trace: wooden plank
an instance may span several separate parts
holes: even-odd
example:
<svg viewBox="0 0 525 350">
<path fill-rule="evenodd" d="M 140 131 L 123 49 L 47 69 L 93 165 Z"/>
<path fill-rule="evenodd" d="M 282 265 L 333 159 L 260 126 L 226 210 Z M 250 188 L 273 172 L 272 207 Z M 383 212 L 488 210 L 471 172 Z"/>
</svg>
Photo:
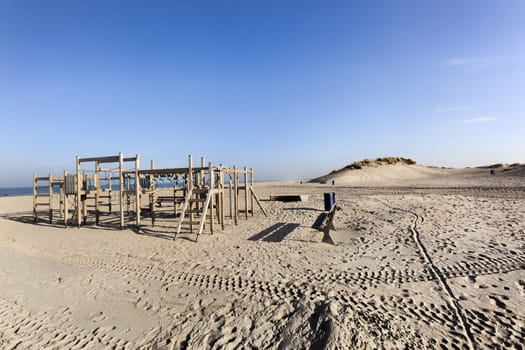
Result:
<svg viewBox="0 0 525 350">
<path fill-rule="evenodd" d="M 234 166 L 234 211 L 235 219 L 234 221 L 237 226 L 238 222 L 238 212 L 239 208 L 238 204 L 239 200 L 238 191 L 238 172 L 236 166 Z"/>
<path fill-rule="evenodd" d="M 121 157 L 121 153 L 118 154 L 120 155 L 112 156 L 90 157 L 84 158 L 78 158 L 78 162 L 80 163 L 89 162 L 108 163 L 117 163 L 120 161 Z"/>
<path fill-rule="evenodd" d="M 141 169 L 139 170 L 139 174 L 148 175 L 184 175 L 188 173 L 190 168 L 186 167 L 182 168 L 176 168 L 154 169 Z M 207 170 L 207 168 L 202 168 L 198 167 L 196 168 L 192 168 L 193 173 L 194 172 L 199 172 L 202 170 Z"/>
<path fill-rule="evenodd" d="M 86 225 L 87 221 L 87 202 L 88 198 L 87 193 L 88 193 L 87 188 L 84 189 L 85 193 L 85 197 L 83 201 L 82 202 L 82 220 Z M 88 177 L 86 173 L 84 173 L 83 176 L 83 183 L 86 183 L 87 185 L 87 179 Z"/>
<path fill-rule="evenodd" d="M 76 160 L 76 202 L 77 226 L 80 227 L 81 223 L 81 216 L 80 212 L 81 202 L 81 184 L 80 163 L 80 159 L 77 155 Z"/>
<path fill-rule="evenodd" d="M 96 189 L 95 192 L 95 221 L 96 225 L 99 225 L 100 221 L 100 208 L 99 204 L 100 194 L 99 173 L 98 171 L 99 167 L 99 163 L 100 162 L 96 161 L 95 162 L 94 184 L 94 185 Z"/>
<path fill-rule="evenodd" d="M 189 189 L 180 215 L 179 220 L 178 226 L 173 239 L 177 238 L 176 237 L 180 232 L 189 203 L 189 199 L 191 198 L 193 189 L 191 186 L 190 189 Z"/>
<path fill-rule="evenodd" d="M 210 204 L 211 199 L 213 195 L 213 191 L 211 190 L 210 190 L 207 195 L 205 203 L 203 208 L 203 212 L 201 218 L 199 228 L 197 233 L 196 240 L 197 241 L 200 234 L 202 233 L 206 219 L 206 215 L 207 213 L 208 207 Z"/>
<path fill-rule="evenodd" d="M 53 187 L 52 183 L 53 179 L 51 174 L 49 174 L 49 193 L 48 191 L 49 197 L 49 223 L 52 223 L 53 219 L 52 205 L 53 195 Z"/>
<path fill-rule="evenodd" d="M 213 193 L 215 185 L 214 181 L 214 177 L 212 164 L 210 161 L 209 166 L 209 182 L 210 192 L 209 197 L 210 195 L 210 201 L 209 205 L 211 206 L 210 215 L 210 231 L 212 235 L 213 233 L 213 224 L 214 226 L 213 219 L 213 213 L 214 197 Z M 205 211 L 207 210 L 206 206 L 202 209 Z M 204 215 L 203 214 L 205 220 L 205 213 Z"/>
<path fill-rule="evenodd" d="M 140 191 L 140 186 L 139 171 L 140 161 L 139 156 L 140 155 L 136 154 L 135 161 L 135 206 L 136 226 L 136 230 L 140 230 L 141 220 L 141 209 L 140 202 L 141 204 Z"/>
<path fill-rule="evenodd" d="M 194 185 L 194 177 L 192 168 L 193 166 L 192 157 L 190 154 L 188 157 L 188 184 L 191 188 L 193 191 Z M 193 213 L 189 212 L 190 226 L 190 233 L 194 232 L 193 231 L 193 226 L 191 223 L 193 220 Z M 189 202 L 190 209 L 192 209 L 192 202 Z M 189 198 L 191 199 L 191 195 Z"/>
<path fill-rule="evenodd" d="M 254 204 L 253 191 L 251 190 L 250 193 L 251 193 L 250 198 L 250 208 L 252 216 L 254 215 Z M 254 189 L 254 173 L 253 168 L 250 168 L 250 189 Z"/>
<path fill-rule="evenodd" d="M 245 214 L 245 218 L 248 219 L 248 210 L 247 212 L 248 204 L 248 174 L 247 169 L 245 166 L 243 170 L 244 176 L 244 189 L 245 193 L 244 198 L 244 209 L 246 210 Z"/>
<path fill-rule="evenodd" d="M 69 208 L 68 197 L 67 199 L 68 194 L 66 190 L 67 177 L 68 175 L 66 171 L 64 171 L 64 225 L 67 226 L 69 213 Z"/>
<path fill-rule="evenodd" d="M 119 153 L 118 159 L 119 165 L 119 204 L 120 224 L 120 228 L 124 230 L 124 203 L 125 197 L 124 199 L 125 194 L 124 189 L 124 175 L 123 173 L 124 161 L 122 153 Z"/>
<path fill-rule="evenodd" d="M 219 189 L 220 187 L 219 199 L 220 203 L 219 204 L 219 212 L 221 224 L 221 228 L 223 232 L 225 228 L 224 202 L 224 178 L 223 167 L 221 163 L 220 167 L 219 174 Z"/>
<path fill-rule="evenodd" d="M 259 206 L 263 213 L 266 217 L 268 216 L 265 210 L 256 194 L 253 188 L 254 187 L 250 187 L 250 192 L 251 190 L 252 195 L 256 201 L 256 202 Z"/>
<path fill-rule="evenodd" d="M 33 222 L 36 222 L 36 220 L 38 216 L 38 214 L 36 210 L 36 189 L 37 179 L 36 174 L 33 174 Z"/>
</svg>

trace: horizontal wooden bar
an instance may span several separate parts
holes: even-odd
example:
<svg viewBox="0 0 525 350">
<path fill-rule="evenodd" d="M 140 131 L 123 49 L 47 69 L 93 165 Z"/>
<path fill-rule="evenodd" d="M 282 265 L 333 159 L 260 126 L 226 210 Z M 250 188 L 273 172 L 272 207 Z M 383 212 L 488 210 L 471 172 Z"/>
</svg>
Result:
<svg viewBox="0 0 525 350">
<path fill-rule="evenodd" d="M 79 162 L 81 163 L 86 162 L 93 162 L 97 161 L 99 163 L 117 163 L 120 161 L 120 157 L 118 155 L 116 156 L 109 156 L 95 157 L 79 158 Z M 136 161 L 136 157 L 127 157 L 123 158 L 124 163 L 125 162 Z"/>
<path fill-rule="evenodd" d="M 85 162 L 92 162 L 97 161 L 100 163 L 108 163 L 119 162 L 120 158 L 118 155 L 116 156 L 111 156 L 93 157 L 83 158 L 79 158 L 79 161 L 80 163 Z"/>
<path fill-rule="evenodd" d="M 189 168 L 166 168 L 164 169 L 143 169 L 139 170 L 139 174 L 159 175 L 180 174 L 186 174 L 189 170 Z M 209 170 L 209 167 L 198 167 L 196 168 L 192 168 L 192 171 L 195 172 L 207 170 Z"/>
</svg>

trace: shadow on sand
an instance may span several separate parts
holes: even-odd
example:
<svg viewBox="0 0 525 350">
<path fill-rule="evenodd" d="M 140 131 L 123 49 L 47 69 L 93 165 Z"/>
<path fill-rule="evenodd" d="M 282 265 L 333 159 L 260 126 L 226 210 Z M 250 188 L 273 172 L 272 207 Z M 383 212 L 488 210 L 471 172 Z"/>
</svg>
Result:
<svg viewBox="0 0 525 350">
<path fill-rule="evenodd" d="M 296 229 L 301 224 L 293 223 L 284 223 L 280 222 L 273 225 L 252 236 L 247 240 L 255 241 L 276 242 L 280 242 Z"/>
</svg>

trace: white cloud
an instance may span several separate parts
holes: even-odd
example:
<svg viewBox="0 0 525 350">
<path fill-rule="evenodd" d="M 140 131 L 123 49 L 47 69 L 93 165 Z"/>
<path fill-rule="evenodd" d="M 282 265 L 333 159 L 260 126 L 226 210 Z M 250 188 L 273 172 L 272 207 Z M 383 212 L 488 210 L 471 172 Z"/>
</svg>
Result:
<svg viewBox="0 0 525 350">
<path fill-rule="evenodd" d="M 485 123 L 497 121 L 499 119 L 492 117 L 476 117 L 478 118 L 473 118 L 461 120 L 456 122 L 458 124 L 462 124 L 481 123 Z"/>
<path fill-rule="evenodd" d="M 447 60 L 443 63 L 445 66 L 454 67 L 466 71 L 472 72 L 490 68 L 498 65 L 506 63 L 508 60 L 501 58 L 492 58 L 484 57 L 486 58 L 474 57 L 456 57 Z"/>
</svg>

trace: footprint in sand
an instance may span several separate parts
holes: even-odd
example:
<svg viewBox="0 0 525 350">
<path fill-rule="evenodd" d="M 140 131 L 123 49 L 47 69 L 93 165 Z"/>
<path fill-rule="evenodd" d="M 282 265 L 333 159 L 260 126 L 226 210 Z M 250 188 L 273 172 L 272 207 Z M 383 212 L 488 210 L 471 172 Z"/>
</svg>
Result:
<svg viewBox="0 0 525 350">
<path fill-rule="evenodd" d="M 501 301 L 500 299 L 495 296 L 491 295 L 489 295 L 488 298 L 490 299 L 490 303 L 500 308 L 505 309 L 506 309 L 506 304 Z"/>
<path fill-rule="evenodd" d="M 99 322 L 108 319 L 102 311 L 97 311 L 99 312 L 94 312 L 90 314 L 90 318 L 93 323 Z"/>
</svg>

